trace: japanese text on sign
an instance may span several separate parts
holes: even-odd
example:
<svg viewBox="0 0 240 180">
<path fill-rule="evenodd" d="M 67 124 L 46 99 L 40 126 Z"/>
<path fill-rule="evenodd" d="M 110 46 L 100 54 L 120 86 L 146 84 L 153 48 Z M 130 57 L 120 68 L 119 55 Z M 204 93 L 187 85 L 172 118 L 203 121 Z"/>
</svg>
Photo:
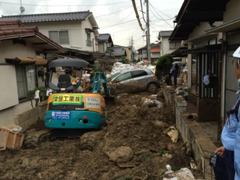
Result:
<svg viewBox="0 0 240 180">
<path fill-rule="evenodd" d="M 82 95 L 54 95 L 53 98 L 53 105 L 60 104 L 82 104 Z"/>
<path fill-rule="evenodd" d="M 100 109 L 101 108 L 100 103 L 100 98 L 87 97 L 86 100 L 86 107 L 89 108 Z"/>
</svg>

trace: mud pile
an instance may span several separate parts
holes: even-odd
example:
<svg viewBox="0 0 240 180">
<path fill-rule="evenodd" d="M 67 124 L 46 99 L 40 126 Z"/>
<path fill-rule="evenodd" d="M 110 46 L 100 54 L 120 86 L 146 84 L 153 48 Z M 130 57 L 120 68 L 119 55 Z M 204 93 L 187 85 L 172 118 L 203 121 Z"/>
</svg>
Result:
<svg viewBox="0 0 240 180">
<path fill-rule="evenodd" d="M 177 143 L 172 143 L 171 138 L 162 132 L 166 129 L 157 127 L 154 123 L 156 120 L 164 122 L 169 126 L 174 124 L 173 116 L 167 107 L 160 108 L 156 107 L 142 106 L 142 97 L 147 97 L 151 94 L 143 93 L 137 94 L 125 94 L 121 95 L 116 98 L 116 105 L 107 109 L 106 116 L 108 125 L 101 130 L 97 131 L 87 132 L 91 135 L 94 134 L 96 143 L 93 151 L 85 150 L 80 150 L 80 139 L 59 139 L 51 142 L 47 142 L 34 149 L 23 149 L 19 151 L 8 151 L 0 152 L 0 179 L 22 179 L 26 180 L 31 179 L 45 179 L 52 180 L 61 179 L 98 180 L 146 180 L 148 179 L 155 180 L 161 179 L 161 175 L 165 172 L 167 163 L 171 165 L 173 170 L 177 170 L 183 167 L 189 167 L 190 157 L 185 155 L 185 146 L 180 137 Z M 124 153 L 120 152 L 118 160 L 109 158 L 108 154 L 114 154 L 114 151 L 120 147 L 131 150 L 126 158 Z M 159 96 L 158 101 L 165 102 Z"/>
</svg>

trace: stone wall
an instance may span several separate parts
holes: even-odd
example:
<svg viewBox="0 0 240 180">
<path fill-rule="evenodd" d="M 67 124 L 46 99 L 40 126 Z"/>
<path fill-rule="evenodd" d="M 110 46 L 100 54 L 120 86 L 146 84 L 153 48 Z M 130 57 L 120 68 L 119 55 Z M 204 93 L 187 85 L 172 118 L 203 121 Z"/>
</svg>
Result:
<svg viewBox="0 0 240 180">
<path fill-rule="evenodd" d="M 165 82 L 163 83 L 162 84 L 162 90 L 165 100 L 167 106 L 172 108 L 173 112 L 175 112 L 174 100 L 175 96 L 175 90 L 172 86 L 168 86 Z"/>
<path fill-rule="evenodd" d="M 31 128 L 41 129 L 44 125 L 44 118 L 45 112 L 47 108 L 47 101 L 42 101 L 44 102 L 39 103 L 38 107 L 27 111 L 23 113 L 16 116 L 15 115 L 14 122 L 15 124 L 21 126 L 23 128 L 23 132 Z"/>
<path fill-rule="evenodd" d="M 176 120 L 176 125 L 182 137 L 184 142 L 187 142 L 191 144 L 193 151 L 195 161 L 197 165 L 198 169 L 202 171 L 204 176 L 205 180 L 213 180 L 214 178 L 214 173 L 212 168 L 209 164 L 209 159 L 211 152 L 214 152 L 217 148 L 212 141 L 208 136 L 203 130 L 199 123 L 195 121 L 191 121 L 187 119 L 187 115 L 186 110 L 187 102 L 181 97 L 177 97 L 175 98 Z"/>
</svg>

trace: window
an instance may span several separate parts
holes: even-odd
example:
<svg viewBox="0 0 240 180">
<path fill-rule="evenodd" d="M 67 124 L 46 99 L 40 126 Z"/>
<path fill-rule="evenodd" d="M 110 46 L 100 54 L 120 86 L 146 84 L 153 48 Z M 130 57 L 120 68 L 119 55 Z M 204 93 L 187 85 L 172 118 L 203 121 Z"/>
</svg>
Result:
<svg viewBox="0 0 240 180">
<path fill-rule="evenodd" d="M 169 49 L 176 49 L 180 47 L 180 43 L 170 43 L 169 45 Z"/>
<path fill-rule="evenodd" d="M 133 76 L 133 78 L 144 76 L 148 75 L 146 71 L 142 70 L 137 70 L 139 71 L 134 71 L 132 72 Z"/>
<path fill-rule="evenodd" d="M 69 32 L 67 31 L 49 31 L 49 38 L 56 42 L 56 43 L 61 44 L 69 44 Z"/>
<path fill-rule="evenodd" d="M 131 78 L 131 73 L 129 72 L 127 73 L 125 73 L 121 75 L 116 79 L 119 81 L 123 81 Z"/>
<path fill-rule="evenodd" d="M 16 67 L 16 77 L 17 81 L 18 97 L 20 99 L 26 98 L 27 96 L 27 91 L 30 90 L 34 90 L 34 89 L 36 86 L 36 81 L 35 77 L 36 77 L 35 73 L 35 69 L 34 66 L 30 66 L 18 65 Z"/>
<path fill-rule="evenodd" d="M 92 45 L 91 37 L 91 33 L 90 32 L 86 32 L 87 36 L 86 45 L 91 47 Z"/>
</svg>

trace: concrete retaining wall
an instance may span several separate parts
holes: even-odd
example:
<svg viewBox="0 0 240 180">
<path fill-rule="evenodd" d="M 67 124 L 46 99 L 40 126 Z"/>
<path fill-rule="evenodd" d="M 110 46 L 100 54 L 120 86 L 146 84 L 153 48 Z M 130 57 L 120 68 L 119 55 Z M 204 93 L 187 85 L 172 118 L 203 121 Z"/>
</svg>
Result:
<svg viewBox="0 0 240 180">
<path fill-rule="evenodd" d="M 175 108 L 174 104 L 175 100 L 174 102 L 175 94 L 175 90 L 172 86 L 168 86 L 165 82 L 163 83 L 162 84 L 162 90 L 165 100 L 166 104 L 168 107 L 172 107 L 173 112 L 175 112 Z"/>
<path fill-rule="evenodd" d="M 31 128 L 35 128 L 38 129 L 44 126 L 44 118 L 45 112 L 47 108 L 47 101 L 42 101 L 44 102 L 39 103 L 38 107 L 27 111 L 23 113 L 16 116 L 15 115 L 14 122 L 15 124 L 20 126 L 24 129 L 22 130 L 25 131 Z"/>
<path fill-rule="evenodd" d="M 195 161 L 198 167 L 203 173 L 205 180 L 213 180 L 214 178 L 214 173 L 212 168 L 209 164 L 209 159 L 211 152 L 214 152 L 217 148 L 212 141 L 208 136 L 203 130 L 199 123 L 195 121 L 191 121 L 187 119 L 187 115 L 186 110 L 187 102 L 181 97 L 177 97 L 175 98 L 176 120 L 176 125 L 182 137 L 184 142 L 189 142 L 192 146 Z"/>
</svg>

